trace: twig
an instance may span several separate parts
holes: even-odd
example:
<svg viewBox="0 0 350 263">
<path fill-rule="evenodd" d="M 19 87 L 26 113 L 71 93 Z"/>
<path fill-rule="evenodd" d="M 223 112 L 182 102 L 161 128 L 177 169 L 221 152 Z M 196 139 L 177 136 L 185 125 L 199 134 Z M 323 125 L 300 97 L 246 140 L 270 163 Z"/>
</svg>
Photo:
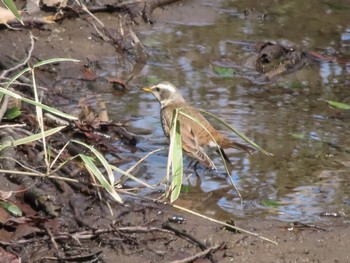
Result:
<svg viewBox="0 0 350 263">
<path fill-rule="evenodd" d="M 57 262 L 97 262 L 100 256 L 103 251 L 101 250 L 99 251 L 85 255 L 74 256 L 70 257 L 44 257 L 40 260 L 42 261 L 49 260 L 53 260 Z"/>
<path fill-rule="evenodd" d="M 278 245 L 279 244 L 275 241 L 269 239 L 260 235 L 260 234 L 252 232 L 249 231 L 227 223 L 217 220 L 213 218 L 208 217 L 202 214 L 198 213 L 195 212 L 186 208 L 176 205 L 172 205 L 173 207 L 189 213 L 200 217 L 205 219 L 222 225 L 227 227 L 232 228 L 240 232 L 248 234 L 261 239 L 267 241 L 276 245 Z"/>
<path fill-rule="evenodd" d="M 87 13 L 93 18 L 104 28 L 105 28 L 105 26 L 102 21 L 98 19 L 95 15 L 92 14 L 89 10 L 82 2 L 83 1 L 80 1 L 76 0 L 75 2 L 82 7 L 82 10 Z"/>
<path fill-rule="evenodd" d="M 184 237 L 190 240 L 194 243 L 198 245 L 198 246 L 201 250 L 205 250 L 206 248 L 205 244 L 198 240 L 194 237 L 188 233 L 173 226 L 168 222 L 166 222 L 162 224 L 163 229 L 164 228 L 172 231 L 177 235 L 181 237 Z"/>
<path fill-rule="evenodd" d="M 0 125 L 0 129 L 9 128 L 24 127 L 28 124 L 24 124 L 24 123 L 22 124 L 8 124 Z"/>
<path fill-rule="evenodd" d="M 32 53 L 34 49 L 35 39 L 32 33 L 30 32 L 31 45 L 29 49 L 28 54 L 24 61 L 9 69 L 3 71 L 1 75 L 0 74 L 0 79 L 4 78 L 5 77 L 11 72 L 16 70 L 27 64 L 32 55 Z"/>
<path fill-rule="evenodd" d="M 207 249 L 206 245 L 197 239 L 193 236 L 186 232 L 182 230 L 180 230 L 171 225 L 169 222 L 166 222 L 162 224 L 163 228 L 173 231 L 174 233 L 180 237 L 184 237 L 188 239 L 194 243 L 198 245 L 199 248 L 203 251 Z M 211 262 L 215 263 L 217 262 L 213 254 L 210 253 L 212 252 L 207 252 L 208 256 Z"/>
<path fill-rule="evenodd" d="M 1 105 L 0 110 L 0 122 L 2 121 L 3 117 L 6 112 L 8 107 L 9 97 L 8 95 L 4 95 Z"/>
<path fill-rule="evenodd" d="M 44 228 L 49 236 L 50 237 L 50 241 L 51 241 L 56 251 L 59 252 L 59 248 L 57 242 L 56 242 L 54 237 L 51 231 L 48 227 L 45 226 Z"/>
<path fill-rule="evenodd" d="M 180 260 L 171 261 L 170 263 L 183 263 L 192 262 L 197 259 L 202 257 L 218 249 L 222 246 L 222 244 L 220 245 L 215 245 L 209 248 L 194 255 L 184 259 Z"/>
<path fill-rule="evenodd" d="M 155 227 L 134 226 L 129 227 L 120 227 L 113 229 L 101 229 L 85 231 L 76 232 L 74 233 L 62 232 L 52 236 L 56 241 L 61 240 L 71 239 L 75 240 L 80 245 L 80 240 L 84 240 L 93 238 L 103 234 L 116 233 L 122 233 L 120 232 L 129 233 L 144 233 L 155 232 L 172 233 L 168 230 Z M 18 239 L 15 243 L 3 241 L 0 240 L 0 245 L 15 246 L 21 244 L 33 243 L 34 241 L 47 240 L 50 238 L 48 236 L 39 237 L 30 239 Z"/>
</svg>

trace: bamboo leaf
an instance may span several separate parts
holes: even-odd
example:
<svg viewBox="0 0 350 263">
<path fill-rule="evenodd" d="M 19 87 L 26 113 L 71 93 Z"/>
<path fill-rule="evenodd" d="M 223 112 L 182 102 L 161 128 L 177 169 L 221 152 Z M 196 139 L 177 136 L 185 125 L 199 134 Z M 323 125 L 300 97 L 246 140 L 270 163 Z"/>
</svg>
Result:
<svg viewBox="0 0 350 263">
<path fill-rule="evenodd" d="M 183 171 L 182 152 L 181 138 L 180 131 L 180 127 L 178 119 L 179 109 L 175 109 L 172 116 L 171 126 L 170 133 L 170 141 L 168 157 L 167 168 L 167 180 L 169 183 L 170 173 L 170 168 L 172 171 L 172 177 L 171 186 L 168 192 L 166 194 L 168 198 L 170 193 L 170 202 L 174 202 L 178 198 L 181 191 Z"/>
<path fill-rule="evenodd" d="M 10 147 L 14 147 L 25 144 L 30 143 L 34 141 L 42 139 L 42 135 L 44 134 L 45 137 L 47 137 L 60 131 L 66 127 L 67 126 L 61 126 L 45 131 L 43 134 L 41 133 L 36 134 L 22 138 L 16 140 L 12 142 L 10 142 L 0 145 L 0 150 L 2 150 L 5 148 Z"/>
<path fill-rule="evenodd" d="M 44 65 L 52 63 L 65 62 L 80 62 L 79 60 L 68 58 L 53 58 L 47 60 L 41 61 L 33 65 L 33 68 L 43 66 Z M 9 80 L 5 86 L 5 89 L 8 89 L 11 84 L 19 77 L 32 69 L 31 67 L 26 67 L 28 68 L 25 68 L 16 74 Z"/>
<path fill-rule="evenodd" d="M 181 191 L 183 176 L 183 165 L 182 146 L 180 130 L 180 124 L 178 118 L 175 118 L 173 126 L 175 127 L 170 131 L 176 135 L 172 136 L 174 139 L 174 145 L 172 148 L 173 151 L 172 156 L 172 175 L 173 177 L 171 185 L 171 194 L 170 201 L 171 203 L 178 199 L 179 195 L 180 195 Z"/>
<path fill-rule="evenodd" d="M 49 59 L 42 61 L 38 62 L 32 66 L 34 67 L 32 68 L 38 67 L 49 64 L 53 63 L 66 62 L 76 62 L 76 63 L 80 62 L 80 60 L 69 58 L 51 58 L 53 59 Z"/>
<path fill-rule="evenodd" d="M 111 169 L 124 175 L 137 182 L 138 182 L 138 183 L 150 188 L 154 189 L 154 187 L 144 182 L 138 178 L 134 176 L 127 172 L 126 172 L 119 168 L 115 166 L 111 165 L 110 164 Z"/>
<path fill-rule="evenodd" d="M 22 18 L 17 9 L 17 8 L 14 3 L 13 0 L 3 0 L 3 2 L 7 8 L 11 11 L 18 21 L 23 25 L 24 25 L 22 19 Z"/>
<path fill-rule="evenodd" d="M 92 173 L 106 190 L 117 202 L 122 203 L 124 203 L 123 202 L 119 194 L 118 194 L 114 188 L 114 186 L 108 182 L 101 172 L 96 166 L 93 162 L 91 157 L 87 156 L 83 154 L 79 154 L 80 158 L 82 159 L 84 163 L 86 168 Z"/>
<path fill-rule="evenodd" d="M 0 93 L 3 94 L 7 95 L 16 99 L 18 99 L 33 105 L 41 108 L 58 116 L 71 120 L 77 120 L 78 118 L 74 116 L 64 113 L 56 109 L 40 103 L 23 97 L 9 90 L 0 87 Z"/>
<path fill-rule="evenodd" d="M 269 156 L 273 156 L 273 154 L 265 150 L 261 147 L 251 140 L 246 136 L 235 129 L 228 124 L 224 121 L 213 114 L 202 110 L 198 110 L 201 112 L 211 117 L 212 117 L 218 121 L 226 127 L 233 132 L 238 136 L 261 152 Z"/>
<path fill-rule="evenodd" d="M 77 140 L 72 140 L 72 142 L 82 145 L 89 149 L 99 160 L 104 167 L 107 173 L 109 180 L 110 185 L 114 185 L 114 180 L 115 182 L 114 175 L 114 174 L 110 165 L 103 155 L 97 150 L 94 147 Z"/>
</svg>

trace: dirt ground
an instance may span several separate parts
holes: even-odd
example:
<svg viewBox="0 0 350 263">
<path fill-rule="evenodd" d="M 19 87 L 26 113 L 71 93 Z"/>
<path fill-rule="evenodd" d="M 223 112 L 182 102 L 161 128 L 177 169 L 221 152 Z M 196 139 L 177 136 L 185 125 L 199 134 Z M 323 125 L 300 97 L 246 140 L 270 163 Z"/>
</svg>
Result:
<svg viewBox="0 0 350 263">
<path fill-rule="evenodd" d="M 293 226 L 283 222 L 256 219 L 235 221 L 236 226 L 254 232 L 277 243 L 277 245 L 252 235 L 230 231 L 218 224 L 182 211 L 167 205 L 145 200 L 141 198 L 129 198 L 124 205 L 102 202 L 91 188 L 87 189 L 93 192 L 92 196 L 67 184 L 58 186 L 53 180 L 35 179 L 35 184 L 53 199 L 54 205 L 58 207 L 56 215 L 47 216 L 46 212 L 25 203 L 25 196 L 20 193 L 12 197 L 11 201 L 19 203 L 26 216 L 26 223 L 15 220 L 0 226 L 0 262 L 33 262 L 188 262 L 350 262 L 350 227 L 344 218 L 336 218 L 330 223 L 314 223 L 318 227 L 297 225 Z M 115 46 L 96 37 L 95 29 L 83 19 L 65 19 L 60 23 L 48 25 L 41 29 L 34 28 L 30 30 L 37 39 L 35 45 L 33 56 L 39 60 L 51 57 L 73 57 L 81 60 L 82 64 L 98 61 L 100 57 L 115 56 L 116 50 Z M 3 66 L 10 62 L 9 57 L 23 58 L 30 43 L 28 35 L 29 30 L 13 31 L 2 28 L 0 36 L 1 59 Z M 180 19 L 175 15 L 185 16 L 185 10 L 201 10 L 207 14 L 209 19 L 213 15 L 210 9 L 204 8 L 199 1 L 182 1 L 158 10 L 152 14 L 159 24 L 164 19 Z M 57 66 L 53 75 L 60 76 L 84 77 L 81 70 L 81 64 L 69 67 Z M 12 183 L 1 175 L 1 191 L 18 190 L 18 185 Z M 109 14 L 99 13 L 99 18 L 106 24 L 117 24 L 118 20 Z M 136 32 L 152 25 L 133 26 Z M 108 201 L 108 195 L 103 193 L 104 199 Z"/>
</svg>

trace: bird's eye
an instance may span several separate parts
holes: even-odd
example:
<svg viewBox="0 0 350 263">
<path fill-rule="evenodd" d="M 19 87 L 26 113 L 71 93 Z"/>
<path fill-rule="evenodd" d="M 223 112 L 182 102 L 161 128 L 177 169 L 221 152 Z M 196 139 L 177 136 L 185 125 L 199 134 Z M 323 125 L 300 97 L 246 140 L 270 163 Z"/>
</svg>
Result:
<svg viewBox="0 0 350 263">
<path fill-rule="evenodd" d="M 157 92 L 161 91 L 160 90 L 160 88 L 156 87 L 155 90 Z"/>
</svg>

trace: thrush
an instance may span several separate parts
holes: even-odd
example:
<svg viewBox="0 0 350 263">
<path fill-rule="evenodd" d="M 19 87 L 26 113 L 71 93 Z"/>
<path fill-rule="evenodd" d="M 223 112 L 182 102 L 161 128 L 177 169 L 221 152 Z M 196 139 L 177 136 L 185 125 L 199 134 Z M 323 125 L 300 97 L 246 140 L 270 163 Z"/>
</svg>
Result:
<svg viewBox="0 0 350 263">
<path fill-rule="evenodd" d="M 165 136 L 169 138 L 174 110 L 178 109 L 185 114 L 191 116 L 192 119 L 180 113 L 178 115 L 178 122 L 180 126 L 180 131 L 183 151 L 189 156 L 193 158 L 207 168 L 212 170 L 215 169 L 215 165 L 208 155 L 214 151 L 220 151 L 227 162 L 230 162 L 224 151 L 227 148 L 235 148 L 243 150 L 251 154 L 256 151 L 253 148 L 233 141 L 215 129 L 200 112 L 188 104 L 175 86 L 168 82 L 162 82 L 153 86 L 143 88 L 144 91 L 151 92 L 158 100 L 161 107 L 160 111 L 161 123 Z"/>
</svg>

